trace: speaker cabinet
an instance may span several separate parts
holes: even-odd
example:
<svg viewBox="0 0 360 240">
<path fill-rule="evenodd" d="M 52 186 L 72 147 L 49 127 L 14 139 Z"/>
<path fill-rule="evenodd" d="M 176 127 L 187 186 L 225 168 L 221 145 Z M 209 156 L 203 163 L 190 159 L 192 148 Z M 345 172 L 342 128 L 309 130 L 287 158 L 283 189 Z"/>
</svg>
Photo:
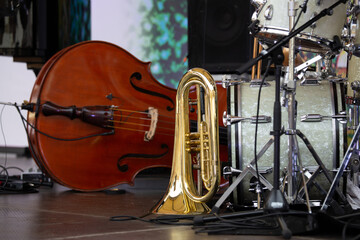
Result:
<svg viewBox="0 0 360 240">
<path fill-rule="evenodd" d="M 189 68 L 197 67 L 201 67 L 212 73 L 232 73 L 251 58 L 252 50 L 252 37 L 250 36 L 248 28 L 253 10 L 249 0 L 188 0 L 188 52 Z"/>
</svg>

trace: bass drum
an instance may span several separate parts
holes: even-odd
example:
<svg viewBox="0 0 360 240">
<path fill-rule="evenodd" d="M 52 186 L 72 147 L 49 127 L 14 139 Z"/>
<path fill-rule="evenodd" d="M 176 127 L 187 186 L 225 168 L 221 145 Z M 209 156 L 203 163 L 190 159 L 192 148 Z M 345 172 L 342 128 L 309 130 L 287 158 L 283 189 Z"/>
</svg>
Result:
<svg viewBox="0 0 360 240">
<path fill-rule="evenodd" d="M 337 120 L 324 120 L 320 122 L 300 122 L 301 116 L 308 114 L 319 114 L 323 116 L 330 116 L 334 115 L 334 105 L 338 105 L 342 103 L 339 84 L 324 80 L 318 85 L 301 86 L 298 81 L 296 90 L 297 112 L 297 117 L 296 128 L 302 132 L 306 137 L 327 169 L 331 171 L 334 167 L 334 159 L 338 159 L 343 153 L 343 149 L 338 150 L 338 146 L 343 144 L 342 131 L 337 131 L 334 127 Z M 230 157 L 232 167 L 244 170 L 254 158 L 255 124 L 245 121 L 231 125 L 231 132 L 229 141 L 231 148 Z M 256 116 L 257 100 L 259 88 L 250 87 L 250 84 L 246 83 L 241 85 L 229 87 L 230 104 L 228 110 L 231 115 L 246 117 Z M 270 86 L 262 87 L 260 107 L 260 115 L 271 117 L 271 123 L 262 123 L 258 125 L 257 144 L 257 154 L 267 143 L 271 137 L 270 133 L 273 129 L 273 110 L 275 95 L 275 82 L 270 81 Z M 253 193 L 249 193 L 249 189 L 254 189 L 250 184 L 250 178 L 255 176 L 249 173 L 244 179 L 233 195 L 234 202 L 240 204 L 247 204 L 252 203 L 257 196 Z M 273 180 L 272 171 L 274 159 L 273 143 L 258 160 L 259 170 L 268 181 L 272 184 Z M 312 173 L 318 166 L 314 158 L 300 137 L 297 138 L 300 154 L 300 158 L 304 167 Z M 280 169 L 281 173 L 279 177 L 283 177 L 288 166 L 289 160 L 288 154 L 289 150 L 288 143 L 290 137 L 284 134 L 281 136 L 280 157 L 281 164 Z M 289 125 L 287 108 L 282 107 L 282 125 L 286 130 Z M 329 185 L 325 178 L 322 176 L 316 181 Z M 333 94 L 334 90 L 338 94 Z M 298 179 L 299 184 L 302 179 Z"/>
<path fill-rule="evenodd" d="M 313 52 L 324 53 L 330 50 L 330 45 L 335 35 L 340 37 L 345 23 L 347 13 L 345 4 L 339 4 L 333 11 L 333 15 L 324 17 L 319 20 L 313 25 L 302 31 L 297 37 L 296 44 L 296 48 L 300 50 Z M 265 4 L 258 7 L 252 18 L 253 21 L 258 20 L 258 27 L 260 31 L 257 33 L 257 37 L 264 42 L 271 43 L 286 35 L 289 33 L 288 0 L 266 0 Z M 296 28 L 300 27 L 314 16 L 320 13 L 323 9 L 327 8 L 338 1 L 336 0 L 327 0 L 325 1 L 309 1 L 307 7 L 306 13 L 302 13 Z M 300 11 L 298 10 L 295 18 L 297 17 Z"/>
</svg>

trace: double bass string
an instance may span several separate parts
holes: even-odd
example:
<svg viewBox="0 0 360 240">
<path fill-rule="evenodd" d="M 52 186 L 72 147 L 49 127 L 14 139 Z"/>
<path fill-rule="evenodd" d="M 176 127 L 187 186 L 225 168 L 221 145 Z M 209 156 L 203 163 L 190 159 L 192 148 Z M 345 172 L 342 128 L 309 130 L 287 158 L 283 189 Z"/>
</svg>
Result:
<svg viewBox="0 0 360 240">
<path fill-rule="evenodd" d="M 114 125 L 108 125 L 107 127 L 115 129 L 120 129 L 145 133 L 148 129 L 143 128 L 150 128 L 150 124 L 146 124 L 134 122 L 127 121 L 127 119 L 134 119 L 146 121 L 150 121 L 152 119 L 143 117 L 131 116 L 137 113 L 142 114 L 146 114 L 148 117 L 148 112 L 144 111 L 137 111 L 125 109 L 115 108 L 110 108 L 115 112 L 126 112 L 131 113 L 126 116 L 122 114 L 113 114 L 114 117 L 118 117 L 123 118 L 124 116 L 125 121 L 117 120 L 110 120 L 109 122 L 117 123 L 121 125 L 130 124 L 128 125 L 138 126 L 142 128 L 133 128 L 122 126 L 117 125 L 113 126 Z M 70 139 L 64 139 L 55 137 L 45 133 L 41 131 L 34 126 L 33 126 L 23 117 L 21 113 L 19 113 L 23 121 L 26 121 L 29 126 L 34 129 L 38 132 L 44 135 L 57 140 L 66 141 L 75 141 L 93 137 L 100 136 L 104 136 L 114 134 L 114 132 L 109 132 L 96 134 L 92 134 L 88 136 Z M 170 119 L 174 119 L 174 117 L 166 116 L 160 114 L 158 121 L 163 123 L 170 124 L 173 128 L 161 126 L 157 126 L 157 129 L 167 130 L 165 131 L 171 131 L 169 132 L 156 131 L 156 134 L 162 135 L 173 136 L 175 122 L 171 121 L 164 120 L 164 118 Z M 221 136 L 220 134 L 220 138 L 222 138 Z"/>
<path fill-rule="evenodd" d="M 133 125 L 138 126 L 150 128 L 150 125 L 132 122 L 115 120 L 110 120 L 110 122 L 116 123 Z M 131 128 L 115 125 L 117 126 L 108 125 L 108 127 L 112 127 L 112 128 L 125 130 L 136 131 L 145 133 L 147 130 L 145 129 Z M 170 134 L 174 131 L 174 128 L 169 128 L 161 126 L 157 126 L 157 129 L 163 129 L 171 132 L 169 133 L 165 133 L 157 130 L 156 134 L 171 136 L 174 134 Z M 221 131 L 223 129 L 220 129 L 220 130 L 219 138 L 223 140 L 227 140 L 227 132 L 225 131 Z M 150 118 L 146 118 L 133 116 L 126 116 L 126 118 L 138 119 L 148 121 L 152 120 Z M 157 122 L 162 122 L 174 125 L 174 123 L 172 122 L 166 121 L 159 118 Z M 139 112 L 127 110 L 127 112 L 137 113 L 148 114 L 145 112 Z M 123 115 L 115 114 L 112 116 L 123 117 Z M 162 117 L 166 117 L 168 116 L 164 116 Z"/>
<path fill-rule="evenodd" d="M 131 115 L 136 113 L 148 115 L 148 112 L 144 111 L 137 111 L 125 109 L 115 108 L 116 107 L 110 109 L 114 111 L 115 112 L 130 112 L 131 114 L 126 116 L 126 120 L 127 118 L 138 119 L 148 121 L 152 120 L 149 118 L 138 117 L 132 116 Z M 171 124 L 172 128 L 168 128 L 161 126 L 157 126 L 157 128 L 166 130 L 170 131 L 174 131 L 174 124 L 175 125 L 174 121 L 169 121 L 163 120 L 163 118 L 167 118 L 173 120 L 174 120 L 174 117 L 173 117 L 162 115 L 160 113 L 159 117 L 158 122 L 166 123 L 167 124 Z M 227 141 L 227 132 L 225 131 L 220 131 L 223 129 L 220 129 L 219 139 Z M 146 130 L 134 129 L 123 127 L 115 126 L 108 126 L 121 129 L 126 130 L 130 130 L 142 132 L 146 132 Z M 135 125 L 137 124 L 126 122 L 128 121 L 116 121 L 117 123 L 130 124 Z M 172 136 L 172 134 L 163 133 L 161 132 L 157 132 L 158 134 Z M 122 117 L 125 115 L 119 114 L 113 114 L 113 116 Z M 148 125 L 138 124 L 146 127 L 150 127 L 150 125 Z"/>
<path fill-rule="evenodd" d="M 130 128 L 115 126 L 110 126 L 110 125 L 107 127 L 111 127 L 115 129 L 120 129 L 124 130 L 135 131 L 144 133 L 147 131 L 143 129 Z M 157 134 L 163 135 L 172 136 L 174 135 L 172 134 L 171 134 L 160 132 L 156 132 L 155 136 Z"/>
<path fill-rule="evenodd" d="M 127 120 L 130 119 L 147 121 L 147 122 L 152 120 L 149 117 L 145 118 L 141 116 L 132 116 L 135 114 L 149 115 L 149 113 L 145 111 L 136 111 L 132 110 L 115 108 L 110 108 L 115 112 L 126 112 L 130 113 L 129 115 L 117 114 L 113 114 L 114 117 L 121 117 L 119 118 L 123 120 L 110 120 L 109 122 L 115 123 L 113 124 L 115 125 L 107 126 L 117 129 L 136 131 L 145 133 L 148 130 L 143 128 L 150 128 L 150 123 L 145 123 L 133 122 Z M 170 131 L 170 133 L 163 133 L 165 132 L 158 131 L 155 133 L 163 135 L 173 136 L 173 134 L 171 134 L 174 130 L 174 128 L 171 128 L 160 126 L 158 126 L 155 128 Z M 174 127 L 174 122 L 163 120 L 164 119 L 161 119 L 165 117 L 174 119 L 173 118 L 168 116 L 158 115 L 159 117 L 158 122 L 167 123 L 165 124 L 170 124 Z M 126 124 L 134 126 L 142 127 L 141 128 L 137 128 L 125 127 Z"/>
<path fill-rule="evenodd" d="M 118 108 L 114 107 L 115 108 L 110 108 L 110 110 L 116 111 L 123 112 L 138 113 L 148 115 L 149 113 L 145 111 L 137 111 L 125 109 Z M 159 116 L 173 120 L 176 118 L 173 117 L 159 114 L 158 116 L 161 117 Z M 159 118 L 159 121 L 165 122 L 171 124 L 169 123 L 173 123 L 173 121 L 168 121 L 160 120 Z M 119 116 L 118 114 L 117 116 Z M 130 116 L 129 114 L 128 116 Z"/>
</svg>

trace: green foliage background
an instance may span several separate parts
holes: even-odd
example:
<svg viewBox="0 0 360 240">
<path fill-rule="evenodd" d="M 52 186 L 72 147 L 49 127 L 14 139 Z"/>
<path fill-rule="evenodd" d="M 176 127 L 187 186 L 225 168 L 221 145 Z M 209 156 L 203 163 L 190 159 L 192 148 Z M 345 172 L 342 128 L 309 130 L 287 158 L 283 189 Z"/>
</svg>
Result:
<svg viewBox="0 0 360 240">
<path fill-rule="evenodd" d="M 187 53 L 187 26 L 188 22 L 187 17 L 187 1 L 177 0 L 145 0 L 141 5 L 139 11 L 145 14 L 141 24 L 141 37 L 144 42 L 143 47 L 144 57 L 152 62 L 151 69 L 152 73 L 158 81 L 170 87 L 176 88 L 182 76 L 187 70 L 188 67 L 186 59 Z"/>
</svg>

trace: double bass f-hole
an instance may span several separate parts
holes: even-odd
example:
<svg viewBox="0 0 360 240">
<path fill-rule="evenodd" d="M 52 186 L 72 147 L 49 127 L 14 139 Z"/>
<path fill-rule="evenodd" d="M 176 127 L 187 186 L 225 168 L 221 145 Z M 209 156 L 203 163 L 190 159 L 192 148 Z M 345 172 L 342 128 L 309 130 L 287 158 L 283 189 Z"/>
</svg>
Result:
<svg viewBox="0 0 360 240">
<path fill-rule="evenodd" d="M 133 88 L 138 91 L 143 93 L 148 94 L 152 96 L 159 97 L 165 99 L 171 103 L 171 106 L 168 106 L 166 107 L 167 111 L 173 111 L 175 106 L 174 102 L 170 97 L 165 95 L 158 92 L 153 91 L 136 86 L 135 81 L 135 80 L 140 81 L 142 80 L 142 76 L 141 73 L 137 72 L 135 72 L 131 75 L 130 79 L 130 83 Z"/>
</svg>

